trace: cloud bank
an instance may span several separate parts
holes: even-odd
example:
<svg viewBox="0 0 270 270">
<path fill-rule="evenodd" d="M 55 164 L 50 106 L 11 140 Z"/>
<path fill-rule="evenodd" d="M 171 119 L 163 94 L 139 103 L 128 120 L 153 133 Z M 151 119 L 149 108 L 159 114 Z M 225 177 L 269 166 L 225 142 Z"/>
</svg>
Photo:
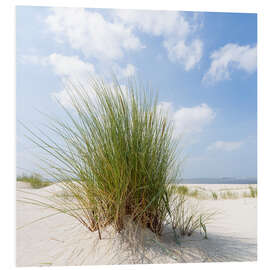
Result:
<svg viewBox="0 0 270 270">
<path fill-rule="evenodd" d="M 103 61 L 117 61 L 124 57 L 124 53 L 135 52 L 147 47 L 141 41 L 141 34 L 145 33 L 154 36 L 162 38 L 163 47 L 167 52 L 170 61 L 182 64 L 186 71 L 190 70 L 198 64 L 202 56 L 203 48 L 203 43 L 200 39 L 193 36 L 197 29 L 199 29 L 198 16 L 194 16 L 190 18 L 185 17 L 184 14 L 176 11 L 147 11 L 125 10 L 108 10 L 105 16 L 95 11 L 91 11 L 81 8 L 52 8 L 51 13 L 46 19 L 45 23 L 48 27 L 49 31 L 53 33 L 55 38 L 59 42 L 68 42 L 72 48 L 80 51 L 88 58 L 94 58 Z"/>
<path fill-rule="evenodd" d="M 91 57 L 102 60 L 115 60 L 123 57 L 125 51 L 135 51 L 143 48 L 143 47 L 140 41 L 133 33 L 131 28 L 120 23 L 107 21 L 100 13 L 80 8 L 57 8 L 51 8 L 51 15 L 48 16 L 45 21 L 50 31 L 54 33 L 55 37 L 58 42 L 63 42 L 67 41 L 72 48 L 80 51 L 87 57 Z"/>
</svg>

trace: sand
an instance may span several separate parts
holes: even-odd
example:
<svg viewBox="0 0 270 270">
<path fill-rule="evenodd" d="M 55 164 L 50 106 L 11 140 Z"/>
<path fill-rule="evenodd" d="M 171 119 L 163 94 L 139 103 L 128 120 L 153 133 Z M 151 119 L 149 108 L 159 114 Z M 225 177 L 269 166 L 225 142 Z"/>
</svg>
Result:
<svg viewBox="0 0 270 270">
<path fill-rule="evenodd" d="M 61 192 L 61 188 L 55 185 L 40 189 L 33 189 L 24 183 L 17 183 L 16 224 L 16 266 L 82 265 L 105 264 L 162 263 L 207 262 L 242 261 L 255 261 L 257 257 L 257 198 L 245 198 L 221 200 L 208 199 L 199 201 L 200 205 L 205 208 L 218 210 L 221 214 L 216 217 L 212 224 L 208 224 L 208 239 L 204 239 L 198 231 L 190 237 L 180 237 L 180 243 L 176 243 L 170 230 L 165 228 L 164 235 L 158 238 L 149 230 L 137 231 L 137 238 L 128 233 L 134 229 L 133 225 L 123 234 L 113 234 L 111 228 L 101 234 L 103 239 L 99 241 L 97 232 L 91 232 L 78 223 L 73 218 L 63 214 L 54 215 L 55 211 L 30 204 L 26 204 L 20 201 L 26 198 L 36 199 L 41 196 L 51 196 Z M 223 189 L 237 191 L 248 190 L 248 185 L 228 185 L 191 185 L 195 188 L 201 188 L 211 193 L 210 189 L 220 193 Z"/>
</svg>

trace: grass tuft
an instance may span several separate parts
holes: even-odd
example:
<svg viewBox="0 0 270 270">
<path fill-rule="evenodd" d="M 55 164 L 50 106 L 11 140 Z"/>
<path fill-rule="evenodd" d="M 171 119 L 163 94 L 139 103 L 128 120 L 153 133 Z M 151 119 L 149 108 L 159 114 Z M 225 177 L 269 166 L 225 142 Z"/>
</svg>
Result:
<svg viewBox="0 0 270 270">
<path fill-rule="evenodd" d="M 43 161 L 46 173 L 63 187 L 63 196 L 55 196 L 50 205 L 45 204 L 58 211 L 72 216 L 91 231 L 98 231 L 101 240 L 101 229 L 111 224 L 116 232 L 121 232 L 125 226 L 124 217 L 129 216 L 137 224 L 148 228 L 157 235 L 161 235 L 166 217 L 170 211 L 168 185 L 177 178 L 180 166 L 176 158 L 177 143 L 173 136 L 173 126 L 165 114 L 161 113 L 157 104 L 157 99 L 150 90 L 140 86 L 134 81 L 129 81 L 126 87 L 122 87 L 116 79 L 113 84 L 106 84 L 103 80 L 90 80 L 88 87 L 79 86 L 70 82 L 66 88 L 74 111 L 62 107 L 69 121 L 63 121 L 56 119 L 51 119 L 48 135 L 42 134 L 38 135 L 26 127 L 30 134 L 29 139 L 47 154 L 48 158 Z"/>
<path fill-rule="evenodd" d="M 175 186 L 176 191 L 177 193 L 186 195 L 189 194 L 189 190 L 187 186 Z"/>
<path fill-rule="evenodd" d="M 206 226 L 213 220 L 214 216 L 216 216 L 217 212 L 207 210 L 203 210 L 199 208 L 198 201 L 188 198 L 188 196 L 184 194 L 179 194 L 173 201 L 171 206 L 172 210 L 172 225 L 175 231 L 179 234 L 183 236 L 191 236 L 195 230 L 199 230 L 204 233 L 204 237 L 207 238 L 207 230 Z"/>
<path fill-rule="evenodd" d="M 37 189 L 42 188 L 48 186 L 52 184 L 52 182 L 44 180 L 39 174 L 32 174 L 28 176 L 27 175 L 17 176 L 16 181 L 21 182 L 29 183 L 33 189 L 34 188 Z"/>
<path fill-rule="evenodd" d="M 212 196 L 214 200 L 217 200 L 218 198 L 218 194 L 217 193 L 212 191 L 211 194 L 212 192 Z"/>
<path fill-rule="evenodd" d="M 249 186 L 250 193 L 250 197 L 255 198 L 257 197 L 257 187 L 253 188 L 255 187 Z"/>
<path fill-rule="evenodd" d="M 235 192 L 229 191 L 225 191 L 227 192 L 221 192 L 220 194 L 220 198 L 225 200 L 226 199 L 237 199 L 239 198 L 239 194 Z"/>
</svg>

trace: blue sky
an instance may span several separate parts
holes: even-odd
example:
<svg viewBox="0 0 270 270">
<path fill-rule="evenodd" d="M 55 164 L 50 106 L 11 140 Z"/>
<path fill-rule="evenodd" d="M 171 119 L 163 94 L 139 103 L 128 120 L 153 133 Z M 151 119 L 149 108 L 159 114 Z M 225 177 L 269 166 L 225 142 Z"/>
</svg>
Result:
<svg viewBox="0 0 270 270">
<path fill-rule="evenodd" d="M 83 81 L 89 73 L 108 78 L 112 69 L 123 83 L 128 76 L 136 76 L 151 84 L 159 93 L 159 106 L 169 112 L 169 117 L 174 121 L 176 137 L 182 134 L 185 159 L 183 173 L 183 177 L 241 177 L 257 175 L 257 14 L 193 12 L 114 10 L 66 8 L 24 7 L 16 7 L 16 118 L 32 128 L 41 126 L 47 120 L 37 110 L 59 117 L 65 117 L 55 100 L 56 96 L 64 106 L 70 109 L 69 101 L 63 87 L 63 80 L 75 77 Z M 39 155 L 24 136 L 25 130 L 17 124 L 17 173 L 37 171 L 35 154 Z"/>
</svg>

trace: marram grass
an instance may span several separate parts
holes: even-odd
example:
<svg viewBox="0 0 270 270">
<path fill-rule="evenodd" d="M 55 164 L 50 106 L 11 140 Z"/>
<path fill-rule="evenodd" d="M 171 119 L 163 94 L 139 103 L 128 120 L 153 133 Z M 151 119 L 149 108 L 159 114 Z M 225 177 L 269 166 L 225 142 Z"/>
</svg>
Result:
<svg viewBox="0 0 270 270">
<path fill-rule="evenodd" d="M 45 187 L 50 185 L 51 183 L 52 182 L 43 180 L 41 176 L 37 174 L 32 174 L 30 175 L 25 175 L 17 176 L 16 181 L 21 182 L 29 183 L 31 186 L 31 187 L 36 189 Z"/>
<path fill-rule="evenodd" d="M 52 119 L 49 126 L 50 136 L 39 136 L 28 129 L 30 133 L 30 138 L 40 149 L 44 150 L 48 157 L 44 162 L 47 174 L 63 186 L 65 193 L 70 195 L 54 197 L 53 202 L 45 205 L 75 218 L 91 231 L 98 231 L 101 239 L 101 229 L 111 224 L 117 232 L 123 231 L 125 224 L 124 220 L 127 215 L 138 225 L 148 228 L 157 235 L 161 235 L 166 218 L 172 215 L 170 210 L 168 186 L 177 176 L 180 167 L 176 157 L 177 144 L 173 136 L 173 125 L 162 112 L 158 109 L 157 98 L 151 91 L 140 86 L 133 80 L 129 81 L 126 87 L 122 87 L 116 79 L 113 84 L 107 84 L 99 79 L 90 81 L 87 87 L 79 86 L 70 82 L 67 90 L 73 111 L 63 108 L 69 120 L 68 122 Z"/>
</svg>

